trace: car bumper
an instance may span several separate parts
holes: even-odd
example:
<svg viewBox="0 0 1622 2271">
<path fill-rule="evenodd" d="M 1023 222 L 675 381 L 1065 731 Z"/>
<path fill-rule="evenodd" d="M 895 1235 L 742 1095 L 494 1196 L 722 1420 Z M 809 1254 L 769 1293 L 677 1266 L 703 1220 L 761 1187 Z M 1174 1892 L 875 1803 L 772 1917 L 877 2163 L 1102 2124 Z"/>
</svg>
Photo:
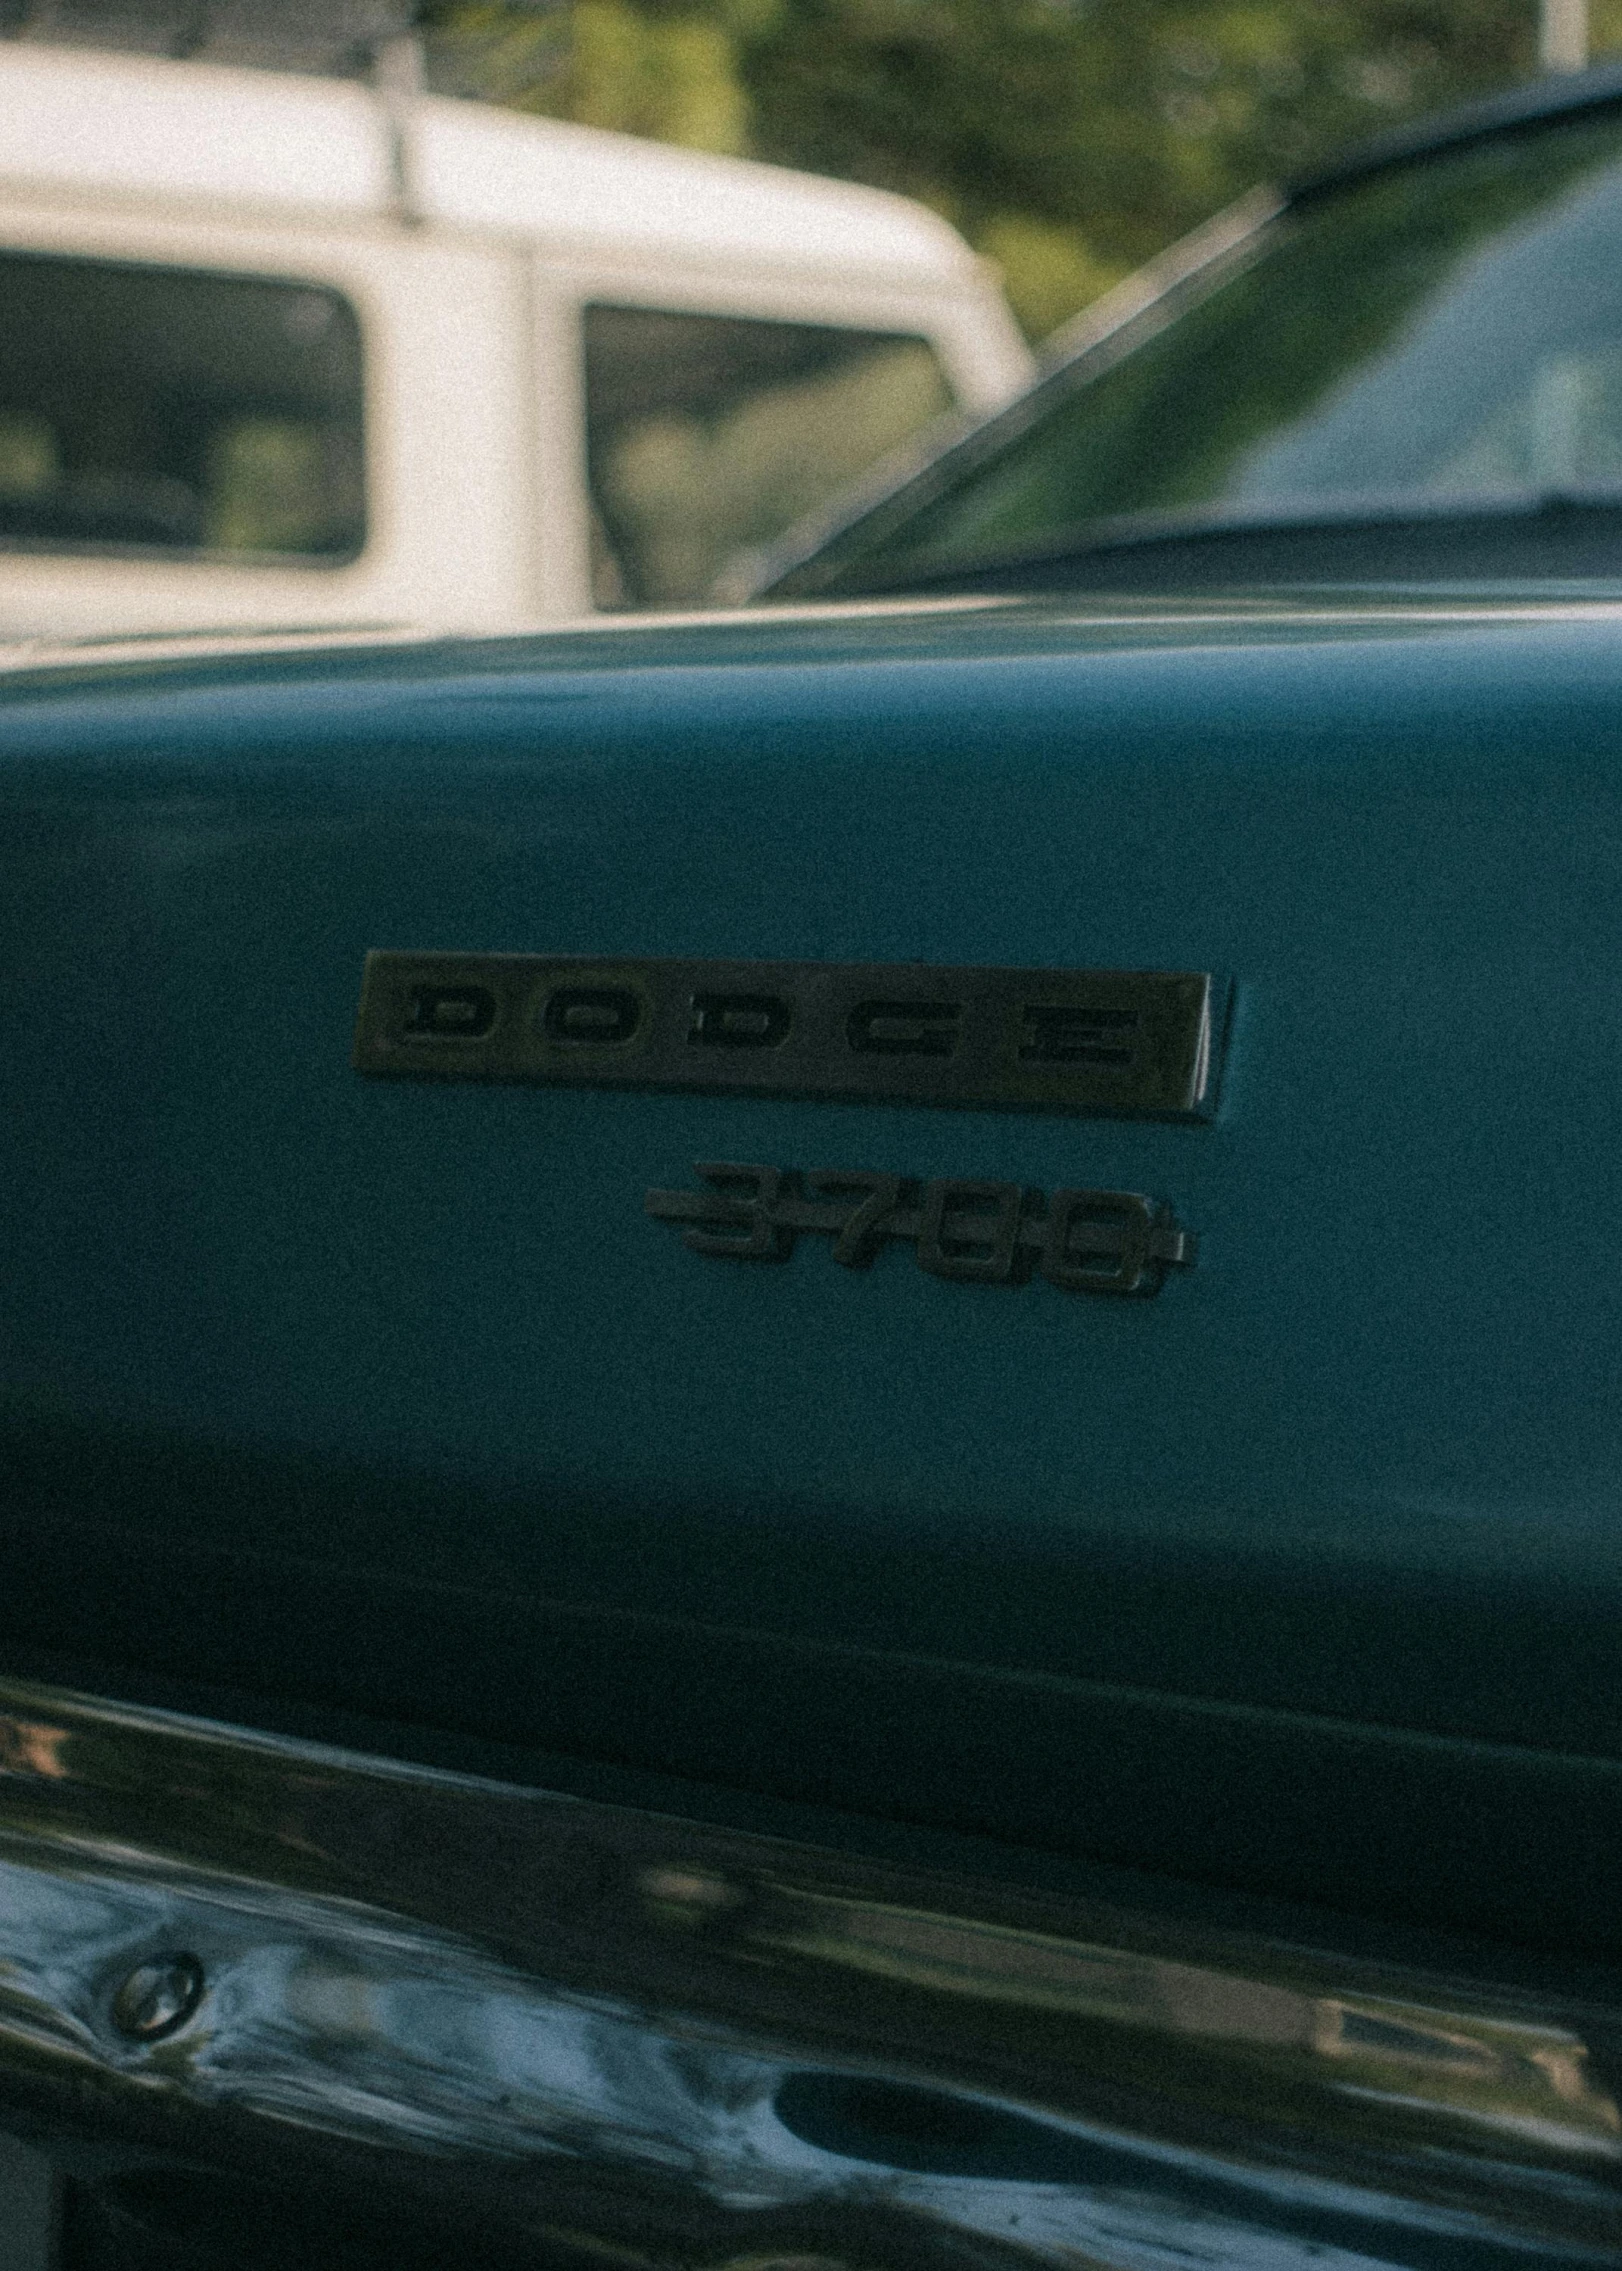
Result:
<svg viewBox="0 0 1622 2271">
<path fill-rule="evenodd" d="M 32 1686 L 0 1686 L 0 2119 L 131 2215 L 211 2216 L 229 2195 L 381 2234 L 408 2227 L 487 2254 L 591 2265 L 911 2266 L 1415 2264 L 1622 2261 L 1622 2123 L 1604 2070 L 1615 2015 L 1586 2001 L 922 1870 Z"/>
</svg>

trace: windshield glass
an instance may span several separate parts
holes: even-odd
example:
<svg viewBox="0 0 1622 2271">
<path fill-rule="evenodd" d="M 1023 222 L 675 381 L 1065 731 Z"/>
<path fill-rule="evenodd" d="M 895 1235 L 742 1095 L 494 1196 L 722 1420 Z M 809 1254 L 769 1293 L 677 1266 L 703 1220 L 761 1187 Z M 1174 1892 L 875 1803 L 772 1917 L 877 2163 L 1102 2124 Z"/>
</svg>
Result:
<svg viewBox="0 0 1622 2271">
<path fill-rule="evenodd" d="M 915 509 L 883 508 L 830 544 L 822 558 L 862 587 L 1074 536 L 1079 545 L 1201 520 L 1252 522 L 1474 508 L 1554 492 L 1622 495 L 1622 118 L 1613 113 L 1511 134 L 1389 170 L 1297 205 L 1254 240 L 1248 257 L 1208 276 L 1173 322 L 1154 312 L 1131 333 L 1101 345 L 914 488 Z M 836 588 L 844 574 L 817 577 L 817 588 Z"/>
</svg>

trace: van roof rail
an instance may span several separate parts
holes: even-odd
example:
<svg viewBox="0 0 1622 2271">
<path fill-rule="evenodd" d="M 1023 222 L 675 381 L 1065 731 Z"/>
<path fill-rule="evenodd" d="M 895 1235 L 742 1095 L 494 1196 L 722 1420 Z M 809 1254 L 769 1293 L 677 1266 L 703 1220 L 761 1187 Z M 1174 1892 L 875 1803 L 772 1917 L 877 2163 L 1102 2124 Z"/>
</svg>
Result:
<svg viewBox="0 0 1622 2271">
<path fill-rule="evenodd" d="M 0 0 L 0 38 L 211 62 L 350 78 L 370 75 L 379 51 L 416 30 L 420 11 L 416 0 Z"/>
</svg>

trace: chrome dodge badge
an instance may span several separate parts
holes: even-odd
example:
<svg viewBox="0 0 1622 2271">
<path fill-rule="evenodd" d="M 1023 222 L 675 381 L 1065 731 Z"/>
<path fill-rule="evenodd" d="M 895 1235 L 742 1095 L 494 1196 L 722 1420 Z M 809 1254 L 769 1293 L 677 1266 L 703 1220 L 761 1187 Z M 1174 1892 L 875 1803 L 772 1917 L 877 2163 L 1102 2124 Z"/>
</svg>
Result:
<svg viewBox="0 0 1622 2271">
<path fill-rule="evenodd" d="M 355 1042 L 355 1068 L 374 1076 L 841 1098 L 856 1101 L 1154 1117 L 1201 1116 L 1212 1108 L 1216 988 L 1206 973 L 1122 971 L 376 952 L 367 957 Z"/>
</svg>

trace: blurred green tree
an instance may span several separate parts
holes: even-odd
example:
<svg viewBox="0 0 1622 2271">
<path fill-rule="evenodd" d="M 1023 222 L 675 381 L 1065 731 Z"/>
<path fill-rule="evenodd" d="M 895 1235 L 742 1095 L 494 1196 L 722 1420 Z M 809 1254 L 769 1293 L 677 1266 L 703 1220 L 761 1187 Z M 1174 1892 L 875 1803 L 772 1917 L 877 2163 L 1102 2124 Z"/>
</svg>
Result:
<svg viewBox="0 0 1622 2271">
<path fill-rule="evenodd" d="M 936 206 L 1003 270 L 1013 304 L 1033 337 L 1045 333 L 1162 245 L 1255 182 L 1308 171 L 1347 143 L 1429 109 L 1526 78 L 1536 67 L 1537 0 L 430 0 L 426 12 L 436 81 L 521 107 L 707 149 L 738 152 L 894 188 Z M 1622 0 L 1590 0 L 1595 51 L 1622 46 Z"/>
</svg>

